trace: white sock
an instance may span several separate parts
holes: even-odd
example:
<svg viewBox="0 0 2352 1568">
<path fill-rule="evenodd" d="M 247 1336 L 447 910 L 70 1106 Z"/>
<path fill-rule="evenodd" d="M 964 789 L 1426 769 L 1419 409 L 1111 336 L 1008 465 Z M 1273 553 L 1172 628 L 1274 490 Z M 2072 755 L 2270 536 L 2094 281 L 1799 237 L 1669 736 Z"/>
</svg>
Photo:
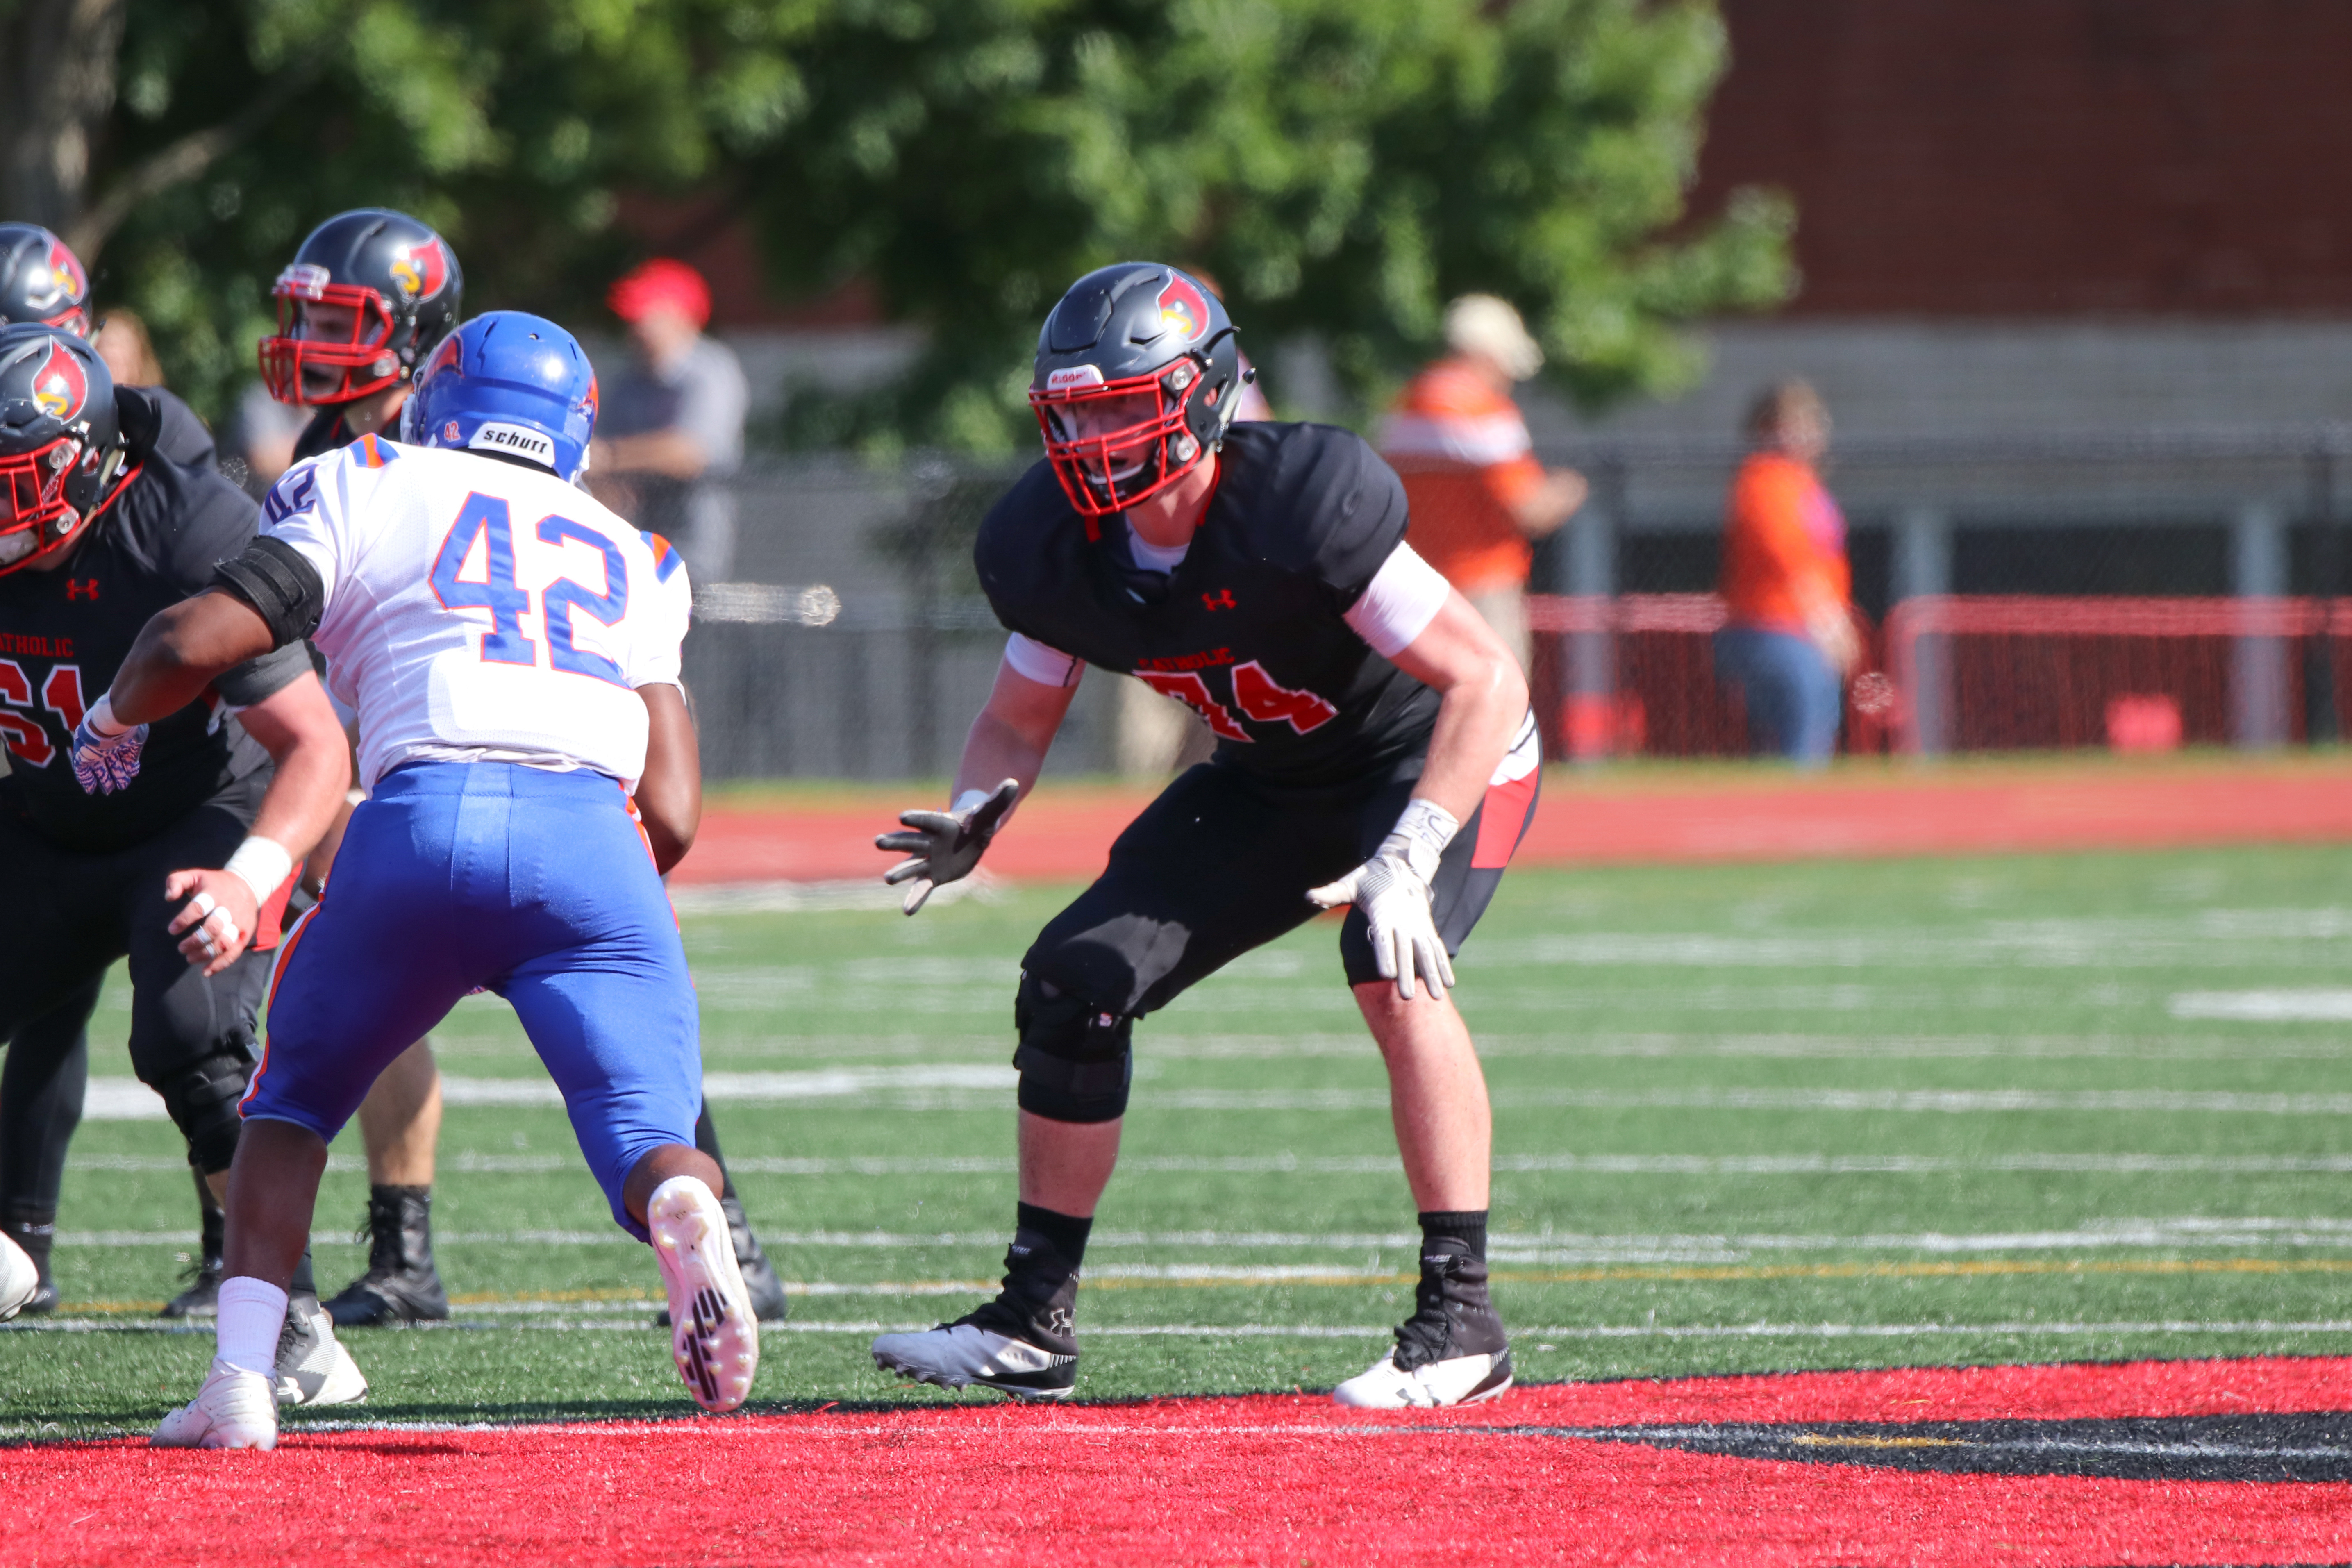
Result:
<svg viewBox="0 0 2352 1568">
<path fill-rule="evenodd" d="M 218 1288 L 216 1358 L 233 1366 L 268 1375 L 274 1375 L 278 1345 L 289 1305 L 286 1290 L 256 1278 L 240 1276 L 225 1279 Z"/>
</svg>

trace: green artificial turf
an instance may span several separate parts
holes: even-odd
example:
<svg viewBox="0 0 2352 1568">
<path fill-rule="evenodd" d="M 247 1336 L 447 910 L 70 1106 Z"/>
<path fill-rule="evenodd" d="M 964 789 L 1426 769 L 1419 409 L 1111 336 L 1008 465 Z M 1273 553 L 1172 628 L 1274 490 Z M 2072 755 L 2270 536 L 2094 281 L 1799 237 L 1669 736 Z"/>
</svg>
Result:
<svg viewBox="0 0 2352 1568">
<path fill-rule="evenodd" d="M 2271 1011 L 2352 1010 L 2352 847 L 1513 873 L 1457 967 L 1496 1104 L 1494 1269 L 1524 1380 L 1874 1365 L 2352 1351 L 2352 1068 L 2345 1023 L 2215 1016 L 2269 993 Z M 712 1074 L 772 1075 L 713 1105 L 747 1207 L 796 1294 L 793 1329 L 767 1337 L 757 1402 L 920 1402 L 865 1356 L 872 1331 L 956 1316 L 997 1270 L 1013 1206 L 1010 1005 L 1020 952 L 1067 889 L 937 904 L 914 921 L 883 910 L 686 916 Z M 1087 1338 L 1079 1391 L 1093 1397 L 1327 1386 L 1368 1364 L 1411 1300 L 1412 1205 L 1394 1159 L 1381 1071 L 1337 970 L 1335 923 L 1321 921 L 1246 960 L 1141 1026 L 1124 1163 L 1098 1216 L 1079 1320 Z M 457 1327 L 348 1337 L 375 1388 L 364 1413 L 390 1420 L 670 1415 L 691 1409 L 642 1305 L 660 1293 L 651 1258 L 612 1226 L 558 1107 L 450 1107 L 435 1215 Z M 131 1331 L 168 1293 L 194 1237 L 194 1203 L 167 1122 L 93 1120 L 78 1133 L 57 1262 L 72 1331 L 0 1332 L 0 1438 L 139 1428 L 195 1386 L 211 1336 Z M 541 1079 L 505 1005 L 474 998 L 435 1033 L 444 1072 L 457 1080 Z M 329 1290 L 358 1270 L 365 1182 L 355 1128 L 339 1142 L 319 1209 L 318 1269 Z M 93 1024 L 94 1073 L 121 1079 L 127 997 L 117 984 Z"/>
</svg>

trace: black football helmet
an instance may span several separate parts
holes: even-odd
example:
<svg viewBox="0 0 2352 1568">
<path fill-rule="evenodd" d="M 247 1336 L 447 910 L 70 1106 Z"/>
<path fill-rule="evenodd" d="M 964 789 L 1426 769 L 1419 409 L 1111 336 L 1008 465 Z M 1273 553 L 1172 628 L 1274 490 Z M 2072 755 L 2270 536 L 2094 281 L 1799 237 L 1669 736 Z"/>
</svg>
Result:
<svg viewBox="0 0 2352 1568">
<path fill-rule="evenodd" d="M 129 468 L 111 377 L 93 345 L 62 328 L 26 322 L 0 328 L 0 575 L 17 571 L 63 548 L 114 500 L 137 468 Z"/>
<path fill-rule="evenodd" d="M 1055 472 L 1074 508 L 1090 518 L 1118 513 L 1179 480 L 1221 441 L 1235 413 L 1242 379 L 1235 330 L 1218 298 L 1192 276 L 1162 264 L 1129 262 L 1097 269 L 1072 285 L 1041 329 L 1030 395 Z"/>
<path fill-rule="evenodd" d="M 89 286 L 86 268 L 61 238 L 40 225 L 0 222 L 0 324 L 30 323 L 59 327 L 85 338 L 90 336 Z"/>
<path fill-rule="evenodd" d="M 315 406 L 352 402 L 408 378 L 459 321 L 463 280 L 457 260 L 445 241 L 423 223 L 399 212 L 368 207 L 339 215 L 312 230 L 272 289 L 278 306 L 279 332 L 259 342 L 260 373 L 272 396 L 281 402 Z"/>
</svg>

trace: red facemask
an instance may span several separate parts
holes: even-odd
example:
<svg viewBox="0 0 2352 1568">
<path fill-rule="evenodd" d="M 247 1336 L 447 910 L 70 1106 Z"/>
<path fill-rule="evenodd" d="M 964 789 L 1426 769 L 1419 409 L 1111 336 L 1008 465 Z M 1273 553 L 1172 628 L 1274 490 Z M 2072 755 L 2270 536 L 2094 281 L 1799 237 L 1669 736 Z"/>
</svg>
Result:
<svg viewBox="0 0 2352 1568">
<path fill-rule="evenodd" d="M 1097 517 L 1117 514 L 1173 485 L 1200 463 L 1207 449 L 1187 426 L 1188 400 L 1202 381 L 1200 364 L 1189 357 L 1152 374 L 1107 382 L 1089 365 L 1051 372 L 1045 387 L 1033 387 L 1029 395 L 1054 470 L 1073 507 L 1083 515 Z"/>
<path fill-rule="evenodd" d="M 65 493 L 79 467 L 93 473 L 106 460 L 70 434 L 28 453 L 0 456 L 0 576 L 21 570 L 61 550 L 110 505 L 139 470 L 134 467 L 110 486 L 86 517 L 76 510 Z"/>
<path fill-rule="evenodd" d="M 281 273 L 273 289 L 278 307 L 278 333 L 259 342 L 259 362 L 262 377 L 272 397 L 282 403 L 316 405 L 347 403 L 393 385 L 403 378 L 403 366 L 390 344 L 395 323 L 383 295 L 372 288 L 328 283 L 323 268 L 297 264 Z M 306 305 L 342 306 L 351 311 L 352 326 L 341 340 L 298 334 Z"/>
</svg>

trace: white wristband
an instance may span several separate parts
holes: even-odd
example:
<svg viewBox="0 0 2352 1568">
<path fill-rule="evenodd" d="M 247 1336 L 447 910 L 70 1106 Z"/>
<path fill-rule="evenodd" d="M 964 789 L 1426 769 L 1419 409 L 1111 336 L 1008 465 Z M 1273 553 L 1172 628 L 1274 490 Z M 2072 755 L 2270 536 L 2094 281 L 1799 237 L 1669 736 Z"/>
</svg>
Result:
<svg viewBox="0 0 2352 1568">
<path fill-rule="evenodd" d="M 1460 824 L 1448 811 L 1426 799 L 1416 797 L 1411 799 L 1381 849 L 1381 853 L 1404 859 L 1425 884 L 1433 880 L 1443 854 L 1459 830 Z"/>
<path fill-rule="evenodd" d="M 131 727 L 115 721 L 109 691 L 101 694 L 97 702 L 86 711 L 85 721 L 93 733 L 102 739 L 111 739 L 125 732 Z"/>
<path fill-rule="evenodd" d="M 968 789 L 955 798 L 950 815 L 961 818 L 992 797 L 992 792 L 979 789 Z"/>
<path fill-rule="evenodd" d="M 248 836 L 231 857 L 224 869 L 241 878 L 253 891 L 257 906 L 265 905 L 277 889 L 286 882 L 293 868 L 293 858 L 284 847 L 267 837 Z"/>
</svg>

